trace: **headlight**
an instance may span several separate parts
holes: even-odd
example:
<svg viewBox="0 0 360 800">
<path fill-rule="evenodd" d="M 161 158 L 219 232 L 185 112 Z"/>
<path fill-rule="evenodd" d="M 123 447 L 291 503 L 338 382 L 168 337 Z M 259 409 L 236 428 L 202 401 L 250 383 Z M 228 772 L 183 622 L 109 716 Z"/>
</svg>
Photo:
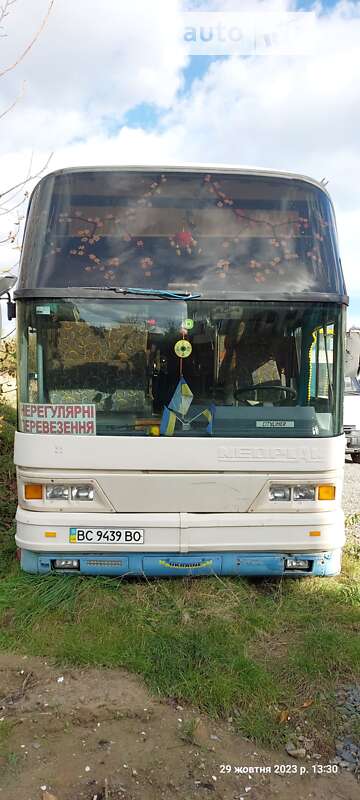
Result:
<svg viewBox="0 0 360 800">
<path fill-rule="evenodd" d="M 52 484 L 46 486 L 46 499 L 54 500 L 58 500 L 60 499 L 65 500 L 69 500 L 69 486 L 63 485 Z"/>
<path fill-rule="evenodd" d="M 294 486 L 293 491 L 293 499 L 296 501 L 311 501 L 315 500 L 316 491 L 315 486 L 300 485 L 298 486 Z"/>
<path fill-rule="evenodd" d="M 291 491 L 290 487 L 286 486 L 278 486 L 272 485 L 269 489 L 269 499 L 272 501 L 290 501 L 291 497 Z"/>
<path fill-rule="evenodd" d="M 94 491 L 92 485 L 80 485 L 76 486 L 71 486 L 71 496 L 72 500 L 77 500 L 88 501 L 94 499 Z"/>
<path fill-rule="evenodd" d="M 90 501 L 94 499 L 94 490 L 92 485 L 77 485 L 73 486 L 57 484 L 51 484 L 46 486 L 46 500 L 68 500 L 70 499 L 74 501 Z"/>
</svg>

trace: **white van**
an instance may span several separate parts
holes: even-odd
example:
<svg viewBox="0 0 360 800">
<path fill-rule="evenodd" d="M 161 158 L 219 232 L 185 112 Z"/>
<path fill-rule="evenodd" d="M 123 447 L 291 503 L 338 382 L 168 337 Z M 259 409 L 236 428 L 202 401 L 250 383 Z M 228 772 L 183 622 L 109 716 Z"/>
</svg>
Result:
<svg viewBox="0 0 360 800">
<path fill-rule="evenodd" d="M 345 377 L 344 402 L 344 429 L 346 440 L 346 453 L 350 454 L 353 462 L 360 463 L 360 383 L 358 377 Z"/>
</svg>

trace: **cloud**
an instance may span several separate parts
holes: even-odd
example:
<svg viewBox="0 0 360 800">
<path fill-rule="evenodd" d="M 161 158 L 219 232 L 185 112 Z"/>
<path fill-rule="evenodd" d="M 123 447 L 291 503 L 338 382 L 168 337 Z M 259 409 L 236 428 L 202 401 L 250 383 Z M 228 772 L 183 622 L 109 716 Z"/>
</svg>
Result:
<svg viewBox="0 0 360 800">
<path fill-rule="evenodd" d="M 24 126 L 20 124 L 22 119 L 34 114 L 35 126 L 26 128 L 26 136 L 31 146 L 38 144 L 37 137 L 40 124 L 46 124 L 47 140 L 49 148 L 61 145 L 67 139 L 65 129 L 68 122 L 71 136 L 93 133 L 107 114 L 116 115 L 120 123 L 127 110 L 144 101 L 168 108 L 174 101 L 181 82 L 181 68 L 186 64 L 186 53 L 178 39 L 180 0 L 162 0 L 150 3 L 146 0 L 138 0 L 132 5 L 111 0 L 79 0 L 75 3 L 56 1 L 46 27 L 28 56 L 21 64 L 1 80 L 2 103 L 6 106 L 17 94 L 24 79 L 27 85 L 25 97 L 12 114 L 3 121 L 3 135 L 12 135 L 18 125 L 16 141 L 25 143 Z M 48 0 L 35 0 L 26 4 L 19 0 L 6 21 L 7 38 L 1 39 L 1 65 L 11 64 L 33 35 L 46 11 Z"/>
<path fill-rule="evenodd" d="M 109 146 L 109 117 L 112 130 L 122 125 L 127 111 L 142 103 L 152 104 L 159 109 L 172 107 L 182 83 L 182 68 L 187 64 L 187 54 L 178 39 L 180 0 L 162 0 L 152 3 L 147 0 L 136 0 L 132 7 L 117 0 L 78 0 L 74 3 L 57 0 L 44 30 L 29 54 L 18 66 L 0 79 L 0 113 L 14 102 L 26 80 L 25 92 L 12 111 L 0 120 L 0 158 L 1 180 L 0 193 L 22 180 L 27 174 L 31 153 L 35 153 L 37 167 L 45 163 L 50 152 L 54 150 L 57 155 L 52 164 L 62 166 L 77 160 L 104 163 L 104 153 L 112 151 L 115 162 L 128 158 L 126 149 L 121 159 L 118 148 Z M 48 9 L 48 0 L 34 0 L 30 3 L 17 0 L 4 22 L 6 37 L 0 37 L 0 72 L 15 61 L 35 34 Z M 8 219 L 0 211 L 0 240 L 12 229 L 17 215 Z M 17 251 L 0 249 L 0 265 L 16 259 Z M 119 136 L 119 148 L 126 142 L 134 150 L 126 131 Z M 5 208 L 13 208 L 22 197 L 17 194 L 13 203 L 7 201 Z M 140 137 L 134 133 L 131 138 L 135 143 Z"/>
</svg>

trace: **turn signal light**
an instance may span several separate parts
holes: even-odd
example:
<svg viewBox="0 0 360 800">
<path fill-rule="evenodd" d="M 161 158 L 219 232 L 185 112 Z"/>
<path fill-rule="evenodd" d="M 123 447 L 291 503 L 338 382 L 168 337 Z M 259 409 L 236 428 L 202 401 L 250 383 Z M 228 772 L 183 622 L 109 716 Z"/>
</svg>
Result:
<svg viewBox="0 0 360 800">
<path fill-rule="evenodd" d="M 25 484 L 24 491 L 25 499 L 30 500 L 42 500 L 43 496 L 43 486 L 40 484 L 30 483 L 32 484 Z"/>
<path fill-rule="evenodd" d="M 333 485 L 322 485 L 318 487 L 318 499 L 321 500 L 334 500 L 335 498 L 335 486 Z"/>
</svg>

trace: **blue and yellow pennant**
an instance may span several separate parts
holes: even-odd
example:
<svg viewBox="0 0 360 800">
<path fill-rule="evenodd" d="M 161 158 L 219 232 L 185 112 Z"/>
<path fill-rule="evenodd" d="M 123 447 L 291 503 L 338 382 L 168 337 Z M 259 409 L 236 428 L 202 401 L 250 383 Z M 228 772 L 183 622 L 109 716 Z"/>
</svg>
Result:
<svg viewBox="0 0 360 800">
<path fill-rule="evenodd" d="M 176 420 L 177 419 L 176 414 L 167 407 L 164 408 L 160 425 L 160 435 L 172 436 L 174 432 Z"/>
<path fill-rule="evenodd" d="M 208 434 L 212 435 L 213 431 L 213 424 L 215 416 L 215 408 L 216 408 L 214 404 L 212 404 L 209 409 L 205 409 L 200 413 L 208 420 L 208 424 L 206 430 Z"/>
<path fill-rule="evenodd" d="M 190 426 L 194 420 L 204 416 L 208 423 L 206 430 L 210 436 L 213 432 L 213 425 L 215 414 L 215 405 L 211 404 L 210 408 L 205 408 L 190 419 L 185 417 L 189 409 L 193 399 L 193 393 L 183 377 L 181 377 L 170 401 L 169 406 L 164 408 L 160 426 L 160 435 L 173 436 L 177 419 L 185 428 L 185 423 Z"/>
<path fill-rule="evenodd" d="M 169 404 L 169 408 L 176 413 L 180 414 L 183 416 L 185 416 L 189 409 L 193 399 L 193 394 L 190 388 L 186 382 L 183 377 L 181 377 Z"/>
</svg>

